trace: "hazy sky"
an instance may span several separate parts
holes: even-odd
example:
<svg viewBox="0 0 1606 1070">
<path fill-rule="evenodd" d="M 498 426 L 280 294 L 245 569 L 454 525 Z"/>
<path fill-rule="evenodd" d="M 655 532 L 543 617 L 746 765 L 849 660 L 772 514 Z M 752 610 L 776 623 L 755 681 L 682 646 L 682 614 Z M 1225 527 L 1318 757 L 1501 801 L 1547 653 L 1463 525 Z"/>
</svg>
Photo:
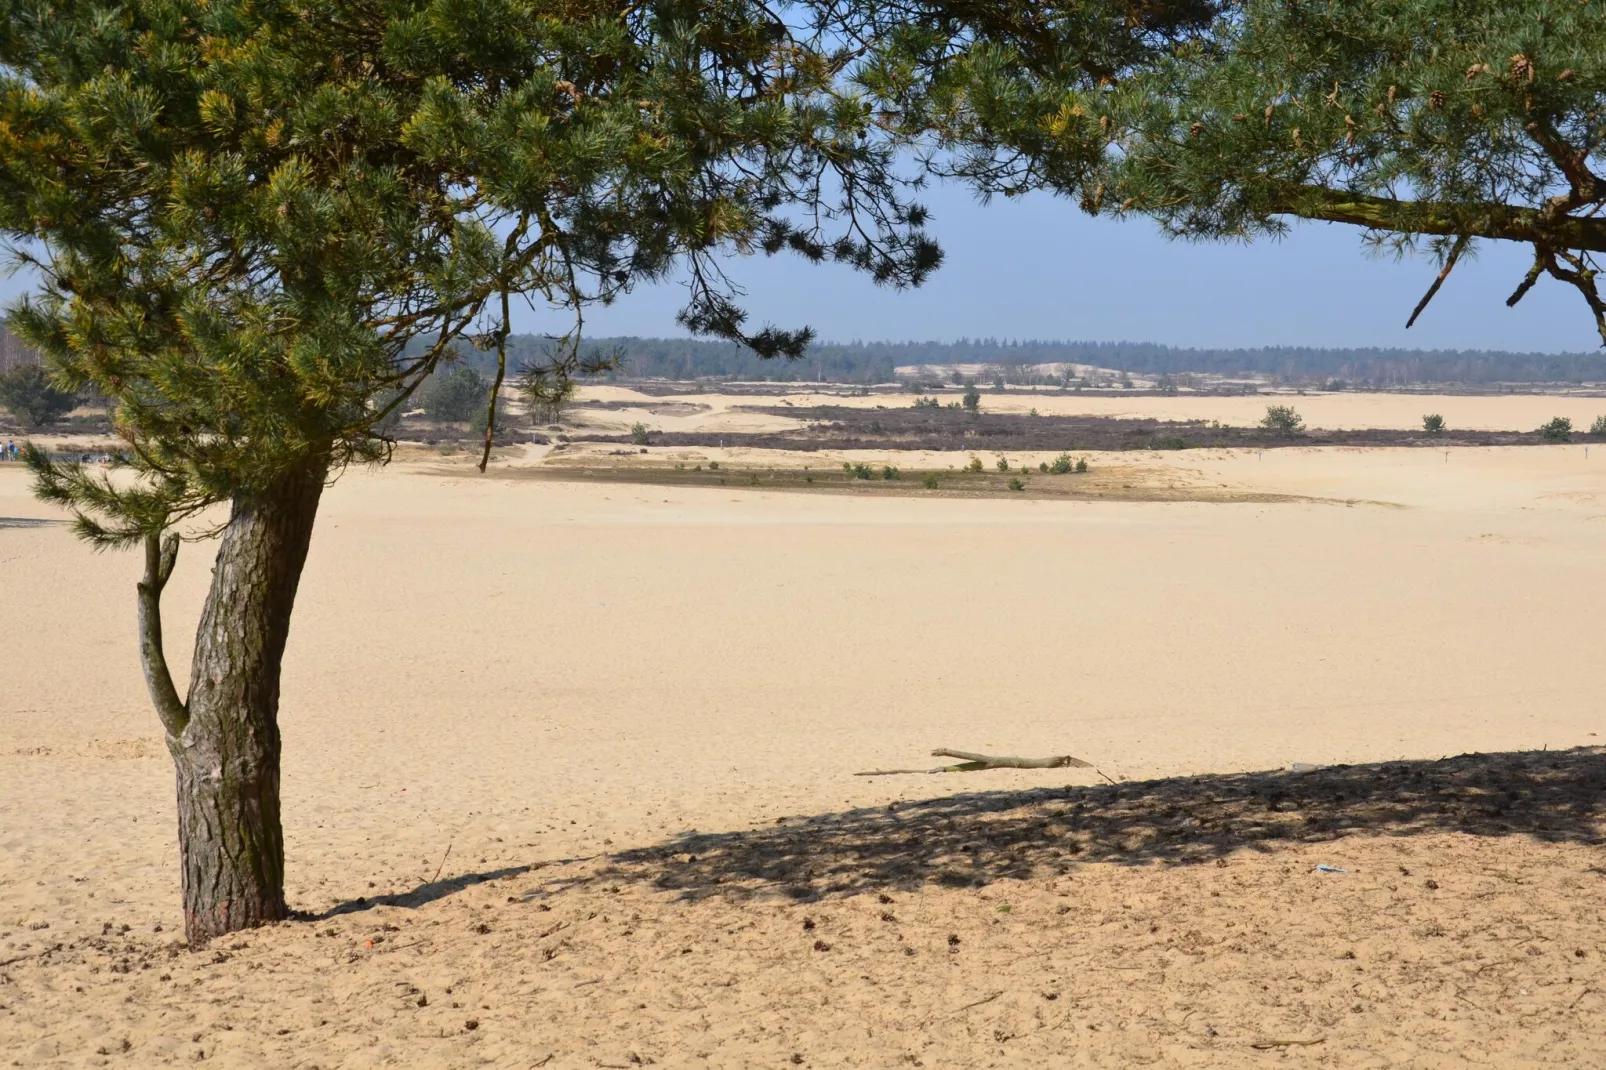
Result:
<svg viewBox="0 0 1606 1070">
<path fill-rule="evenodd" d="M 1600 347 L 1588 310 L 1575 291 L 1544 279 L 1515 310 L 1503 304 L 1531 261 L 1527 249 L 1506 243 L 1483 243 L 1475 260 L 1463 261 L 1413 329 L 1403 325 L 1437 269 L 1424 257 L 1397 262 L 1366 255 L 1355 228 L 1322 224 L 1300 224 L 1289 238 L 1250 245 L 1172 243 L 1141 218 L 1125 223 L 1090 219 L 1065 200 L 1039 196 L 981 206 L 964 190 L 947 188 L 928 191 L 934 231 L 949 260 L 922 288 L 901 293 L 876 287 L 862 276 L 839 266 L 807 264 L 794 256 L 734 258 L 729 270 L 747 289 L 754 325 L 766 318 L 786 328 L 808 323 L 826 340 L 950 340 L 961 337 L 1150 341 L 1180 346 L 1245 347 L 1276 345 L 1584 351 Z M 685 290 L 671 283 L 638 290 L 611 308 L 591 311 L 588 335 L 683 335 L 673 320 Z M 556 314 L 524 310 L 515 326 L 522 331 L 560 330 Z M 21 276 L 0 283 L 0 293 L 9 299 L 27 284 Z"/>
</svg>

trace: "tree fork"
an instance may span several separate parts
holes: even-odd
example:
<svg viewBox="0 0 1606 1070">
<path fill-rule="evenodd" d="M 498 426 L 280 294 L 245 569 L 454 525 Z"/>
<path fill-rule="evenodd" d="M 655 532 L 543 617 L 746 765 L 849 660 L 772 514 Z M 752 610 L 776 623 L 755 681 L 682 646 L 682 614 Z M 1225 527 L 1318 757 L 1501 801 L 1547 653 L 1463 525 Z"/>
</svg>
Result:
<svg viewBox="0 0 1606 1070">
<path fill-rule="evenodd" d="M 236 497 L 219 548 L 209 593 L 197 631 L 189 693 L 181 729 L 166 739 L 176 767 L 185 935 L 193 948 L 226 933 L 284 919 L 289 914 L 283 892 L 284 858 L 280 806 L 280 735 L 277 723 L 281 664 L 299 579 L 304 565 L 327 469 L 326 458 L 293 467 L 261 492 Z M 176 550 L 176 541 L 153 557 L 147 541 L 147 581 L 141 584 L 142 620 L 156 625 L 142 630 L 142 646 L 148 654 L 155 638 L 159 656 L 159 618 L 153 611 Z M 157 679 L 152 695 L 162 710 Z"/>
</svg>

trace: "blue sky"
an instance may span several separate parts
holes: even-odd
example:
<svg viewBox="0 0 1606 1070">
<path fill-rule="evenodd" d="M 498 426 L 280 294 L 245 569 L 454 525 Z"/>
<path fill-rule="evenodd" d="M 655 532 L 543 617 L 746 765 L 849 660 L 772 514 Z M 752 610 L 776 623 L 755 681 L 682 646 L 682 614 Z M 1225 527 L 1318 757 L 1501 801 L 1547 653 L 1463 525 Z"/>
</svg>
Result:
<svg viewBox="0 0 1606 1070">
<path fill-rule="evenodd" d="M 1226 348 L 1277 345 L 1588 351 L 1601 345 L 1587 308 L 1575 290 L 1544 280 L 1513 310 L 1503 304 L 1532 261 L 1527 249 L 1506 243 L 1483 243 L 1475 260 L 1463 260 L 1418 323 L 1407 332 L 1403 324 L 1438 270 L 1426 256 L 1403 261 L 1367 255 L 1356 228 L 1322 224 L 1300 224 L 1287 238 L 1248 245 L 1182 243 L 1165 239 L 1150 222 L 1089 219 L 1068 201 L 1042 195 L 979 206 L 967 191 L 951 188 L 931 191 L 932 229 L 949 255 L 946 264 L 920 289 L 900 293 L 881 289 L 842 267 L 807 265 L 793 256 L 733 260 L 731 274 L 745 285 L 754 321 L 766 317 L 785 327 L 807 322 L 828 340 L 892 340 L 973 337 L 1152 341 L 1171 345 Z M 672 320 L 685 291 L 672 283 L 638 291 L 609 309 L 590 314 L 589 334 L 680 335 Z M 527 312 L 522 329 L 541 330 L 545 318 Z"/>
<path fill-rule="evenodd" d="M 1142 218 L 1123 223 L 1087 218 L 1068 201 L 1041 195 L 980 206 L 966 190 L 948 187 L 928 191 L 934 230 L 949 260 L 922 288 L 902 293 L 879 288 L 842 266 L 807 264 L 793 256 L 733 258 L 729 271 L 746 287 L 754 324 L 766 319 L 787 327 L 809 324 L 826 340 L 948 340 L 965 337 L 1149 341 L 1180 346 L 1223 348 L 1275 345 L 1582 351 L 1600 347 L 1587 309 L 1574 290 L 1544 279 L 1514 311 L 1503 303 L 1531 261 L 1525 247 L 1484 242 L 1475 260 L 1464 260 L 1412 330 L 1403 325 L 1437 269 L 1424 257 L 1397 262 L 1368 256 L 1354 227 L 1300 224 L 1288 238 L 1248 246 L 1170 242 Z M 673 320 L 685 291 L 675 283 L 642 288 L 610 308 L 591 311 L 589 335 L 673 336 L 683 334 Z M 557 314 L 524 309 L 515 327 L 523 331 L 562 330 Z M 0 295 L 9 300 L 28 285 L 20 276 L 0 282 Z"/>
</svg>

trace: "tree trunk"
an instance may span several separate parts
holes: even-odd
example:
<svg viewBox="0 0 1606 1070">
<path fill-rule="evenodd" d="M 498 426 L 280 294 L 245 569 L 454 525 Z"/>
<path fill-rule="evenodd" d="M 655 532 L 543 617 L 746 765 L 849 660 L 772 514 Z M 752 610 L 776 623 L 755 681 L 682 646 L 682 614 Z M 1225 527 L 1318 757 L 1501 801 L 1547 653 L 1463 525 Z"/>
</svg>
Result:
<svg viewBox="0 0 1606 1070">
<path fill-rule="evenodd" d="M 168 718 L 168 746 L 176 764 L 183 903 L 187 940 L 196 947 L 219 935 L 283 919 L 288 913 L 283 890 L 284 860 L 279 794 L 281 741 L 277 723 L 281 665 L 300 574 L 304 565 L 327 467 L 321 460 L 288 473 L 261 494 L 236 499 L 218 551 L 210 589 L 196 635 L 188 699 L 182 711 L 181 730 Z"/>
</svg>

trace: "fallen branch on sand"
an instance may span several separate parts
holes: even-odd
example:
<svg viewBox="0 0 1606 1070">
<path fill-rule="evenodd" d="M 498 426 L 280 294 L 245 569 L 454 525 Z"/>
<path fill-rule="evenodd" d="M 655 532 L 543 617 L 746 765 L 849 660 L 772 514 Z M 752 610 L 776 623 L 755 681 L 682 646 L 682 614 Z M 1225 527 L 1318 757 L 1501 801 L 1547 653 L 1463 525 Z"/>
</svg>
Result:
<svg viewBox="0 0 1606 1070">
<path fill-rule="evenodd" d="M 1075 767 L 1080 768 L 1093 768 L 1091 763 L 1069 755 L 1063 755 L 1040 758 L 1027 758 L 1008 756 L 992 756 L 943 748 L 939 748 L 931 752 L 933 756 L 956 758 L 963 760 L 960 764 L 924 769 L 897 769 L 864 771 L 853 774 L 859 776 L 868 776 L 914 774 L 929 774 L 968 771 L 978 771 L 1003 768 L 1034 769 Z"/>
</svg>

